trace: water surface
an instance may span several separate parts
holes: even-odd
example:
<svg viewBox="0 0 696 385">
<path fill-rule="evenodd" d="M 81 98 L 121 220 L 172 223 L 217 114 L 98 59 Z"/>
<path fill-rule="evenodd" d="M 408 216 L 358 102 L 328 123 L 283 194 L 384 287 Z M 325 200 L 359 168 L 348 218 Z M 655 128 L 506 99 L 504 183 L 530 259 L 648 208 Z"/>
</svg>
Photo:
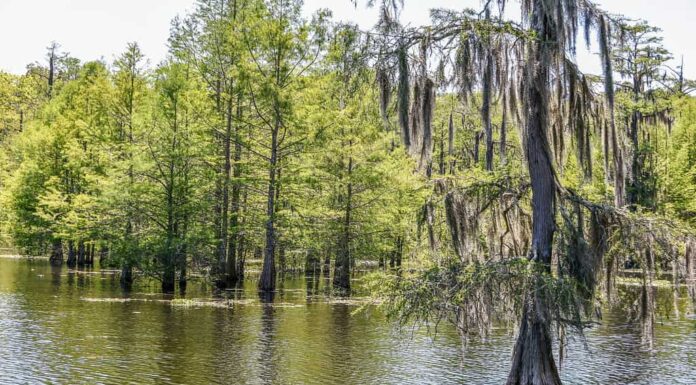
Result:
<svg viewBox="0 0 696 385">
<path fill-rule="evenodd" d="M 471 342 L 464 351 L 456 333 L 446 326 L 441 326 L 435 339 L 422 330 L 398 330 L 374 307 L 354 314 L 358 306 L 354 303 L 332 300 L 323 294 L 326 281 L 299 277 L 285 280 L 272 305 L 259 303 L 252 280 L 241 290 L 226 294 L 233 300 L 231 308 L 207 306 L 189 306 L 188 300 L 212 301 L 213 295 L 202 283 L 190 282 L 186 295 L 175 300 L 157 293 L 157 283 L 141 280 L 129 295 L 122 292 L 114 273 L 96 270 L 79 271 L 52 267 L 44 260 L 0 259 L 0 384 L 209 384 L 502 384 L 507 375 L 513 339 L 506 331 L 498 330 L 488 342 Z M 564 384 L 696 384 L 696 321 L 688 313 L 688 306 L 682 306 L 679 319 L 675 317 L 670 289 L 659 296 L 663 316 L 658 321 L 654 350 L 641 348 L 639 330 L 621 310 L 607 311 L 601 324 L 587 332 L 587 349 L 580 340 L 571 343 L 562 368 Z M 626 295 L 625 300 L 629 304 L 633 297 Z"/>
</svg>

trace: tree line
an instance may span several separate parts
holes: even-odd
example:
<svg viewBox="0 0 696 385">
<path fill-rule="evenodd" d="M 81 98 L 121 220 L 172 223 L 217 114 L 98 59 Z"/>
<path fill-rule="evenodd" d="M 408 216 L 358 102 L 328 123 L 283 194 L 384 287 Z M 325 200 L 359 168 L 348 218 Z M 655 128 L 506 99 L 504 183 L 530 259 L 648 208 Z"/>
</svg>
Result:
<svg viewBox="0 0 696 385">
<path fill-rule="evenodd" d="M 309 274 L 332 270 L 334 288 L 347 294 L 357 261 L 371 261 L 396 273 L 377 276 L 375 287 L 392 315 L 404 321 L 450 319 L 464 336 L 486 335 L 497 321 L 516 324 L 519 330 L 508 384 L 559 384 L 560 378 L 552 352 L 553 338 L 563 339 L 567 328 L 583 333 L 603 303 L 612 303 L 623 268 L 639 268 L 642 285 L 638 308 L 644 337 L 650 342 L 654 326 L 654 282 L 657 272 L 671 268 L 676 285 L 694 283 L 694 123 L 693 83 L 684 77 L 684 65 L 669 67 L 671 55 L 662 45 L 659 28 L 608 13 L 586 0 L 522 0 L 520 22 L 504 19 L 507 1 L 485 1 L 481 10 L 431 10 L 431 25 L 414 28 L 400 24 L 401 1 L 367 2 L 381 11 L 377 25 L 370 30 L 332 21 L 328 11 L 319 11 L 309 20 L 302 19 L 299 0 L 199 0 L 193 13 L 172 22 L 168 59 L 152 68 L 134 42 L 114 63 L 78 61 L 51 44 L 45 64 L 33 63 L 21 77 L 2 73 L 0 85 L 2 221 L 4 241 L 32 254 L 49 254 L 53 262 L 87 266 L 99 255 L 102 264 L 119 268 L 124 285 L 131 285 L 134 271 L 159 278 L 165 293 L 184 286 L 192 270 L 218 288 L 233 288 L 248 272 L 249 259 L 260 260 L 258 287 L 263 294 L 275 291 L 277 277 L 299 266 Z M 575 53 L 583 45 L 598 49 L 602 74 L 584 74 L 575 62 Z"/>
<path fill-rule="evenodd" d="M 394 136 L 384 131 L 376 105 L 377 93 L 371 86 L 373 77 L 362 37 L 355 26 L 330 24 L 324 10 L 308 21 L 301 18 L 300 2 L 226 1 L 200 1 L 192 14 L 173 21 L 168 59 L 152 68 L 135 42 L 112 63 L 97 61 L 81 63 L 53 43 L 48 49 L 46 64 L 31 64 L 23 76 L 3 74 L 2 90 L 12 97 L 3 111 L 3 224 L 8 242 L 30 254 L 49 254 L 52 262 L 78 266 L 90 265 L 97 255 L 105 266 L 119 267 L 124 285 L 131 285 L 134 270 L 159 278 L 164 292 L 174 291 L 177 280 L 184 287 L 190 269 L 203 273 L 219 288 L 233 287 L 244 277 L 247 258 L 262 258 L 260 290 L 274 291 L 277 273 L 299 268 L 305 260 L 313 269 L 335 260 L 335 287 L 348 290 L 350 271 L 359 259 L 391 259 L 397 238 L 406 236 L 409 220 L 403 217 L 420 193 L 420 178 L 409 172 L 411 160 L 393 148 Z"/>
</svg>

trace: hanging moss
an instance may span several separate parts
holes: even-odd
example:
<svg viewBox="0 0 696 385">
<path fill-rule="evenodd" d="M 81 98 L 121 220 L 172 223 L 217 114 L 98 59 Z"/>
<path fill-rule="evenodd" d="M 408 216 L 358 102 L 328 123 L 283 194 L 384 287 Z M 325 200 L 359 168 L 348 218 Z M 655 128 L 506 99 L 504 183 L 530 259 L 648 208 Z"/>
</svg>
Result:
<svg viewBox="0 0 696 385">
<path fill-rule="evenodd" d="M 397 102 L 399 124 L 401 129 L 401 133 L 403 144 L 408 151 L 411 145 L 411 130 L 409 125 L 410 91 L 409 71 L 407 53 L 407 47 L 401 46 L 398 50 L 398 69 L 399 73 L 398 92 L 398 104 Z"/>
</svg>

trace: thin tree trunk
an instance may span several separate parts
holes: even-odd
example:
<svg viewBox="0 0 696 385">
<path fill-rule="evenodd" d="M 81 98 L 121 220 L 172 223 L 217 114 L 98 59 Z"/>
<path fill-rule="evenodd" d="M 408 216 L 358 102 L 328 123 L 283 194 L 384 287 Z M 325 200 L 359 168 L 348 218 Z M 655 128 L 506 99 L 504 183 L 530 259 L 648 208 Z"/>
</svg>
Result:
<svg viewBox="0 0 696 385">
<path fill-rule="evenodd" d="M 396 254 L 396 258 L 395 262 L 396 268 L 400 269 L 402 264 L 403 251 L 404 241 L 403 243 L 403 239 L 400 235 L 397 239 Z"/>
<path fill-rule="evenodd" d="M 179 289 L 182 294 L 186 291 L 187 283 L 187 249 L 185 244 L 179 252 L 177 257 L 179 269 Z"/>
<path fill-rule="evenodd" d="M 454 173 L 455 160 L 451 158 L 455 155 L 454 154 L 455 128 L 453 120 L 453 113 L 451 112 L 449 117 L 448 130 L 448 157 L 450 157 L 450 174 Z"/>
<path fill-rule="evenodd" d="M 503 92 L 502 105 L 502 119 L 500 129 L 500 161 L 502 164 L 506 163 L 507 139 L 507 93 Z"/>
<path fill-rule="evenodd" d="M 630 189 L 627 194 L 627 203 L 631 211 L 636 209 L 635 205 L 639 203 L 639 191 L 641 187 L 641 181 L 639 180 L 641 173 L 640 151 L 639 144 L 639 111 L 636 110 L 637 107 L 633 107 L 630 123 L 630 137 L 632 148 L 632 163 L 629 178 Z M 639 98 L 639 92 L 638 85 L 634 80 L 633 95 L 633 99 L 634 103 L 637 103 Z"/>
<path fill-rule="evenodd" d="M 477 131 L 476 133 L 475 131 L 474 143 L 473 156 L 473 160 L 475 165 L 479 165 L 478 164 L 480 160 L 480 142 L 482 133 Z"/>
<path fill-rule="evenodd" d="M 331 276 L 331 254 L 327 249 L 325 257 L 324 258 L 324 277 L 328 278 L 329 277 Z"/>
<path fill-rule="evenodd" d="M 696 298 L 696 268 L 694 265 L 696 262 L 696 242 L 694 239 L 690 239 L 686 242 L 685 257 L 686 279 L 687 290 L 692 300 Z"/>
<path fill-rule="evenodd" d="M 641 290 L 640 318 L 642 326 L 642 330 L 641 337 L 642 343 L 650 349 L 653 347 L 654 335 L 655 313 L 655 287 L 653 286 L 655 267 L 651 247 L 649 244 L 644 251 L 643 276 L 643 282 Z"/>
<path fill-rule="evenodd" d="M 235 128 L 234 164 L 233 171 L 234 181 L 232 185 L 231 217 L 230 220 L 230 237 L 228 250 L 226 275 L 227 279 L 227 286 L 230 287 L 234 286 L 239 278 L 237 270 L 238 246 L 240 239 L 239 235 L 240 231 L 239 227 L 239 223 L 241 208 L 240 202 L 241 196 L 241 184 L 239 180 L 241 177 L 241 166 L 242 148 L 240 130 L 240 124 L 242 116 L 242 109 L 241 104 L 242 96 L 240 92 L 237 98 L 237 124 Z"/>
<path fill-rule="evenodd" d="M 267 217 L 265 231 L 265 242 L 263 266 L 259 282 L 259 290 L 265 292 L 275 291 L 275 279 L 276 272 L 275 259 L 275 207 L 275 191 L 278 154 L 278 135 L 280 127 L 280 118 L 276 111 L 276 118 L 275 125 L 272 131 L 271 146 L 271 155 L 269 163 L 269 178 L 267 198 Z"/>
<path fill-rule="evenodd" d="M 93 242 L 90 246 L 89 253 L 88 265 L 93 266 L 94 264 L 94 258 L 96 246 L 97 245 Z"/>
<path fill-rule="evenodd" d="M 223 139 L 223 162 L 221 192 L 220 215 L 218 234 L 218 271 L 217 286 L 222 288 L 227 286 L 231 277 L 227 276 L 228 262 L 228 242 L 229 220 L 229 201 L 231 170 L 231 151 L 232 129 L 232 98 L 228 97 L 227 105 L 225 114 L 226 120 L 225 131 Z"/>
<path fill-rule="evenodd" d="M 350 289 L 350 250 L 351 244 L 350 234 L 353 192 L 353 187 L 351 179 L 353 168 L 353 158 L 349 157 L 347 173 L 348 181 L 347 186 L 344 218 L 343 231 L 340 237 L 336 259 L 333 284 L 335 288 L 348 292 Z"/>
<path fill-rule="evenodd" d="M 483 126 L 486 138 L 485 168 L 488 172 L 493 170 L 493 133 L 491 119 L 491 105 L 493 61 L 492 55 L 489 47 L 487 47 L 486 62 L 483 78 L 482 101 L 481 113 Z"/>
</svg>

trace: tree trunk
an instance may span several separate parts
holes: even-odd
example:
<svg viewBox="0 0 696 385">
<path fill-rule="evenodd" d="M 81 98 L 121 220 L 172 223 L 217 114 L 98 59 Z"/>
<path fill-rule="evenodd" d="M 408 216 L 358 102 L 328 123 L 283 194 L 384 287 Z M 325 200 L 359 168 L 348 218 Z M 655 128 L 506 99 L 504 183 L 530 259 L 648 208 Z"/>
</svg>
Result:
<svg viewBox="0 0 696 385">
<path fill-rule="evenodd" d="M 350 292 L 350 254 L 351 240 L 350 238 L 353 190 L 353 186 L 351 180 L 353 168 L 353 158 L 349 157 L 347 173 L 348 181 L 347 185 L 345 209 L 344 217 L 343 230 L 339 240 L 338 251 L 336 257 L 333 285 L 336 289 L 346 292 Z"/>
<path fill-rule="evenodd" d="M 404 245 L 403 239 L 400 235 L 399 237 L 397 237 L 395 265 L 397 269 L 400 269 L 402 264 L 403 250 L 403 243 Z"/>
<path fill-rule="evenodd" d="M 686 242 L 685 257 L 686 279 L 686 283 L 689 294 L 692 299 L 696 298 L 696 269 L 694 265 L 696 262 L 696 242 L 694 239 L 690 239 Z"/>
<path fill-rule="evenodd" d="M 473 161 L 475 165 L 478 165 L 480 158 L 480 147 L 481 133 L 477 131 L 478 132 L 475 132 L 474 142 L 473 157 Z"/>
<path fill-rule="evenodd" d="M 53 91 L 55 75 L 56 60 L 57 58 L 56 56 L 57 44 L 53 43 L 49 49 L 50 50 L 49 59 L 48 83 L 48 88 L 47 92 L 49 99 L 53 96 Z"/>
<path fill-rule="evenodd" d="M 450 158 L 450 164 L 449 166 L 450 170 L 450 174 L 454 173 L 455 160 L 451 158 L 455 155 L 454 154 L 455 128 L 453 118 L 453 113 L 451 112 L 449 117 L 448 128 L 448 155 Z"/>
<path fill-rule="evenodd" d="M 561 381 L 553 358 L 551 337 L 549 329 L 549 313 L 546 307 L 544 298 L 533 293 L 528 293 L 529 297 L 524 307 L 519 333 L 514 349 L 512 364 L 512 368 L 507 381 L 507 385 L 560 385 Z"/>
<path fill-rule="evenodd" d="M 323 272 L 324 276 L 328 278 L 330 276 L 331 258 L 331 253 L 327 250 L 325 255 L 324 262 Z"/>
<path fill-rule="evenodd" d="M 80 268 L 81 267 L 85 265 L 86 250 L 84 242 L 82 240 L 78 242 L 77 260 L 77 264 Z"/>
<path fill-rule="evenodd" d="M 315 249 L 311 248 L 307 251 L 305 266 L 305 275 L 310 276 L 315 276 L 319 275 L 320 270 L 320 264 L 319 257 Z"/>
<path fill-rule="evenodd" d="M 63 261 L 63 248 L 61 239 L 57 239 L 53 241 L 53 245 L 51 255 L 49 260 L 51 265 L 61 265 Z"/>
<path fill-rule="evenodd" d="M 182 294 L 185 293 L 187 285 L 187 249 L 184 244 L 178 254 L 177 259 L 179 270 L 179 289 Z"/>
<path fill-rule="evenodd" d="M 640 179 L 641 173 L 640 151 L 639 144 L 639 111 L 636 110 L 637 107 L 633 107 L 633 111 L 631 112 L 630 129 L 630 137 L 632 149 L 632 163 L 629 178 L 628 178 L 630 187 L 627 196 L 627 202 L 630 210 L 635 211 L 635 205 L 639 204 L 641 185 L 642 184 Z M 638 85 L 634 80 L 633 95 L 633 102 L 637 104 L 639 97 L 639 91 Z"/>
<path fill-rule="evenodd" d="M 129 288 L 132 286 L 133 280 L 133 271 L 132 267 L 129 262 L 122 265 L 121 273 L 120 282 L 123 287 L 125 288 Z"/>
<path fill-rule="evenodd" d="M 445 139 L 444 138 L 444 134 L 443 134 L 440 139 L 440 143 L 439 150 L 440 148 L 439 169 L 439 174 L 443 176 L 446 172 L 445 161 L 445 156 L 444 143 Z"/>
<path fill-rule="evenodd" d="M 245 273 L 245 259 L 246 254 L 245 243 L 245 238 L 241 234 L 238 238 L 237 247 L 237 270 L 236 268 L 237 274 L 238 282 L 244 279 Z"/>
<path fill-rule="evenodd" d="M 99 259 L 100 267 L 103 268 L 108 265 L 108 257 L 109 253 L 108 248 L 106 245 L 101 245 L 99 253 Z"/>
<path fill-rule="evenodd" d="M 650 244 L 644 249 L 643 278 L 641 292 L 640 315 L 642 330 L 641 337 L 642 343 L 650 349 L 653 349 L 655 316 L 655 288 L 653 285 L 655 270 L 654 259 Z"/>
<path fill-rule="evenodd" d="M 623 155 L 618 143 L 618 136 L 615 125 L 612 117 L 612 121 L 610 124 L 612 149 L 614 162 L 614 183 L 615 205 L 618 208 L 625 206 L 626 195 L 625 186 L 625 175 L 623 161 Z M 609 113 L 613 113 L 613 111 Z"/>
<path fill-rule="evenodd" d="M 502 105 L 502 119 L 500 129 L 500 161 L 502 164 L 506 163 L 507 139 L 507 93 L 503 92 Z"/>
<path fill-rule="evenodd" d="M 265 242 L 263 266 L 259 282 L 259 290 L 264 292 L 275 291 L 275 277 L 276 273 L 275 258 L 275 229 L 274 225 L 275 217 L 275 191 L 278 154 L 278 135 L 280 127 L 280 117 L 276 116 L 275 126 L 272 131 L 271 151 L 271 155 L 269 163 L 269 178 L 267 198 L 267 218 L 265 232 Z"/>
<path fill-rule="evenodd" d="M 230 235 L 227 260 L 227 265 L 226 274 L 228 287 L 233 287 L 239 279 L 237 265 L 238 252 L 240 239 L 240 230 L 239 226 L 241 210 L 240 199 L 241 201 L 241 184 L 239 180 L 241 177 L 241 166 L 242 148 L 239 122 L 235 128 L 234 164 L 233 169 L 232 197 L 231 206 L 230 229 Z M 242 97 L 240 93 L 237 98 L 237 121 L 240 122 L 242 117 L 241 101 Z"/>
<path fill-rule="evenodd" d="M 93 266 L 94 264 L 94 259 L 96 248 L 96 244 L 94 243 L 93 242 L 90 246 L 89 260 L 88 262 L 90 266 Z"/>
<path fill-rule="evenodd" d="M 68 256 L 67 263 L 68 267 L 75 267 L 77 261 L 76 256 L 74 245 L 74 241 L 70 240 L 69 242 L 68 240 Z"/>
<path fill-rule="evenodd" d="M 486 62 L 483 77 L 481 114 L 483 126 L 485 132 L 486 140 L 485 168 L 488 172 L 493 170 L 493 133 L 491 119 L 491 102 L 493 70 L 493 60 L 490 46 L 487 47 Z"/>
<path fill-rule="evenodd" d="M 424 207 L 425 213 L 425 217 L 427 226 L 428 236 L 429 245 L 432 251 L 436 251 L 438 247 L 438 242 L 435 231 L 435 209 L 434 205 L 432 201 L 428 201 Z"/>
<path fill-rule="evenodd" d="M 561 382 L 552 352 L 552 340 L 550 331 L 551 317 L 548 310 L 547 299 L 543 294 L 543 274 L 550 274 L 551 270 L 552 247 L 555 228 L 555 176 L 553 168 L 553 158 L 547 144 L 548 116 L 548 91 L 550 64 L 552 60 L 552 46 L 547 41 L 553 41 L 554 33 L 545 14 L 546 10 L 545 0 L 534 0 L 533 12 L 530 18 L 531 27 L 537 33 L 538 39 L 531 43 L 528 49 L 529 55 L 526 70 L 526 109 L 527 113 L 525 147 L 532 188 L 533 227 L 532 236 L 532 249 L 528 258 L 540 265 L 543 271 L 539 272 L 533 285 L 525 295 L 525 301 L 519 332 L 513 353 L 512 365 L 506 385 L 560 385 Z"/>
<path fill-rule="evenodd" d="M 166 261 L 162 277 L 162 292 L 166 294 L 174 293 L 175 289 L 176 272 L 174 264 L 172 260 L 173 256 L 169 255 L 165 259 Z"/>
<path fill-rule="evenodd" d="M 218 235 L 218 257 L 217 278 L 216 283 L 218 287 L 223 288 L 227 286 L 231 279 L 227 273 L 229 267 L 228 260 L 228 252 L 229 208 L 229 199 L 231 171 L 231 151 L 232 129 L 232 99 L 231 96 L 228 100 L 225 114 L 226 120 L 225 130 L 223 138 L 223 162 L 221 191 L 220 216 Z"/>
</svg>

